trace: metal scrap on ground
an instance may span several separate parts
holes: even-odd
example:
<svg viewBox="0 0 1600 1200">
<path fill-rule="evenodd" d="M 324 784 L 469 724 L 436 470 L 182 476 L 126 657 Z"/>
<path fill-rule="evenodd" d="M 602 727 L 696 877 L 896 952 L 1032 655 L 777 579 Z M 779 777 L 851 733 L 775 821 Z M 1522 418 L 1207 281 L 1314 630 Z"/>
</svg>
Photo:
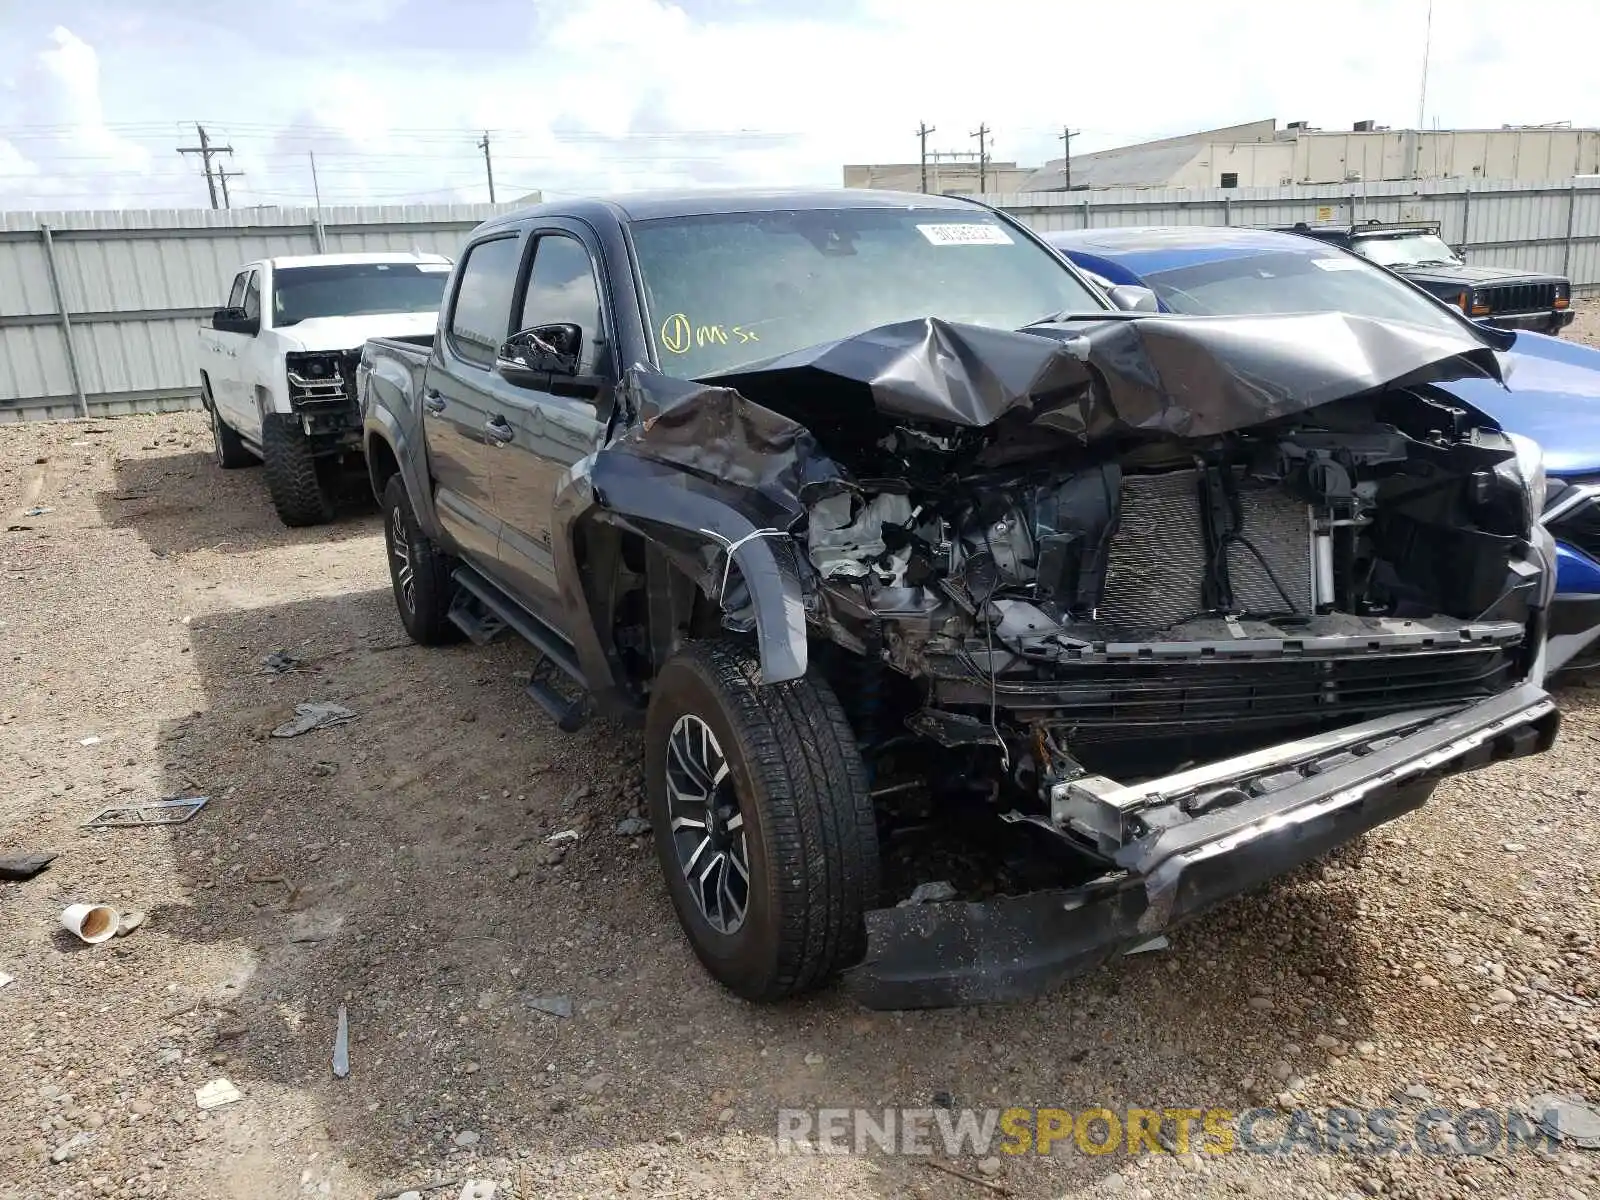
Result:
<svg viewBox="0 0 1600 1200">
<path fill-rule="evenodd" d="M 281 674 L 293 669 L 301 664 L 301 660 L 295 656 L 279 649 L 263 657 L 260 661 L 263 668 L 270 674 Z"/>
<path fill-rule="evenodd" d="M 332 1071 L 337 1078 L 346 1078 L 350 1073 L 349 1056 L 348 1016 L 346 1006 L 342 1004 L 338 1008 L 337 1026 L 332 1058 Z"/>
<path fill-rule="evenodd" d="M 295 705 L 295 718 L 280 725 L 271 732 L 274 738 L 289 738 L 299 736 L 312 730 L 329 728 L 347 723 L 355 719 L 357 715 L 352 711 L 332 702 L 310 702 Z"/>
<path fill-rule="evenodd" d="M 171 825 L 187 822 L 209 802 L 209 796 L 167 798 L 160 801 L 134 805 L 113 805 L 102 810 L 83 825 L 84 828 L 102 828 L 150 825 Z"/>
<path fill-rule="evenodd" d="M 561 1018 L 571 1018 L 573 1011 L 572 1001 L 569 997 L 561 996 L 559 997 L 524 997 L 524 1002 L 534 1010 Z"/>
</svg>

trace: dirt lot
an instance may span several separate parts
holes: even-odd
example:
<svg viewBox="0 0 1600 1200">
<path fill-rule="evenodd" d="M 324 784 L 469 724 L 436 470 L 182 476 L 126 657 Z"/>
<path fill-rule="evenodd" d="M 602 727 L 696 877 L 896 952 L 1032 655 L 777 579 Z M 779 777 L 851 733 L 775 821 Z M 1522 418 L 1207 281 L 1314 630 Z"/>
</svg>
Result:
<svg viewBox="0 0 1600 1200">
<path fill-rule="evenodd" d="M 1207 1108 L 1389 1106 L 1408 1127 L 1425 1107 L 1508 1109 L 1542 1092 L 1600 1097 L 1600 833 L 1594 772 L 1600 691 L 1564 690 L 1565 733 L 1552 754 L 1446 784 L 1422 812 L 1173 936 L 1171 949 L 1132 957 L 1039 1001 L 998 1010 L 867 1014 L 835 994 L 764 1010 L 733 1000 L 704 977 L 679 935 L 648 849 L 613 832 L 637 800 L 637 741 L 604 725 L 565 738 L 520 693 L 530 654 L 517 644 L 426 650 L 406 644 L 389 595 L 378 516 L 357 498 L 334 526 L 290 533 L 273 518 L 258 471 L 218 472 L 203 419 L 190 415 L 0 428 L 0 607 L 0 851 L 57 850 L 61 857 L 32 882 L 0 883 L 0 1072 L 0 1196 L 370 1197 L 449 1180 L 492 1179 L 510 1196 L 1451 1196 L 1600 1197 L 1600 1151 L 1509 1149 L 1486 1155 L 1079 1154 L 955 1159 L 966 1180 L 907 1157 L 775 1154 L 776 1109 L 811 1106 Z M 105 804 L 207 793 L 210 807 L 182 827 L 88 832 L 78 826 Z M 149 914 L 128 937 L 83 947 L 55 924 L 63 904 L 98 900 Z M 345 704 L 357 720 L 291 740 L 267 736 L 302 701 Z M 329 1061 L 340 1003 L 349 1011 L 351 1075 L 335 1080 Z M 218 1076 L 237 1084 L 242 1101 L 202 1114 L 194 1090 Z M 568 827 L 582 835 L 559 862 L 543 838 Z M 569 996 L 572 1017 L 547 1016 L 527 1000 Z M 273 675 L 260 659 L 281 648 L 302 665 Z"/>
</svg>

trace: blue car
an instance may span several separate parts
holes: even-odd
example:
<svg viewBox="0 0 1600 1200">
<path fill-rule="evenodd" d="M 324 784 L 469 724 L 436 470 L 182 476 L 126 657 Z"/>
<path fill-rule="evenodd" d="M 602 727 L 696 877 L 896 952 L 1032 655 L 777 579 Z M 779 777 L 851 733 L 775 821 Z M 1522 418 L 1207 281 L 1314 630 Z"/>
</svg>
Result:
<svg viewBox="0 0 1600 1200">
<path fill-rule="evenodd" d="M 1120 304 L 1191 315 L 1236 315 L 1323 311 L 1339 311 L 1419 325 L 1473 330 L 1501 355 L 1504 384 L 1488 378 L 1465 379 L 1437 385 L 1500 423 L 1504 430 L 1534 439 L 1542 446 L 1549 487 L 1542 520 L 1557 540 L 1558 574 L 1556 602 L 1552 608 L 1548 658 L 1550 672 L 1600 665 L 1600 350 L 1538 333 L 1484 330 L 1450 307 L 1397 275 L 1343 249 L 1292 234 L 1256 229 L 1187 226 L 1148 228 L 1112 228 L 1044 233 L 1044 238 L 1084 270 L 1099 278 Z M 1124 287 L 1147 289 L 1155 296 L 1120 291 Z"/>
</svg>

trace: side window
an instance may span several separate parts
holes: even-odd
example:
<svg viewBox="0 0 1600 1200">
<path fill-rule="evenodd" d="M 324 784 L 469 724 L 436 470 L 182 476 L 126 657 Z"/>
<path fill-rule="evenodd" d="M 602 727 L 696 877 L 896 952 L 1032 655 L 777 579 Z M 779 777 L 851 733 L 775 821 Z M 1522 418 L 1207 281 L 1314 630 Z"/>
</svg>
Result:
<svg viewBox="0 0 1600 1200">
<path fill-rule="evenodd" d="M 248 318 L 259 319 L 261 314 L 260 291 L 260 271 L 251 271 L 244 292 L 243 307 Z"/>
<path fill-rule="evenodd" d="M 593 370 L 596 342 L 600 332 L 600 303 L 594 268 L 587 250 L 577 238 L 561 235 L 545 235 L 538 240 L 518 329 L 523 330 L 554 323 L 577 324 L 583 332 L 579 372 L 587 374 Z"/>
<path fill-rule="evenodd" d="M 454 350 L 467 361 L 488 368 L 492 366 L 498 349 L 510 332 L 509 321 L 519 264 L 521 240 L 513 235 L 479 243 L 469 248 L 464 259 L 448 328 Z"/>
<path fill-rule="evenodd" d="M 242 271 L 236 276 L 229 294 L 226 307 L 233 308 L 242 307 L 245 287 L 249 272 Z"/>
</svg>

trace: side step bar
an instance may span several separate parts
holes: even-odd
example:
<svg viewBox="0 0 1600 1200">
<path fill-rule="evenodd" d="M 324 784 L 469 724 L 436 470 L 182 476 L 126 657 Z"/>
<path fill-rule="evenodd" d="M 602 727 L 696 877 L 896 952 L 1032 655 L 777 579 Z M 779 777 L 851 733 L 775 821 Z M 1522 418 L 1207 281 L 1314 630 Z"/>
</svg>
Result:
<svg viewBox="0 0 1600 1200">
<path fill-rule="evenodd" d="M 563 732 L 576 732 L 589 718 L 589 687 L 568 641 L 516 602 L 494 583 L 472 567 L 463 565 L 454 570 L 452 578 L 458 589 L 448 616 L 476 644 L 484 644 L 509 628 L 540 653 L 525 690 L 527 695 L 545 710 Z M 546 662 L 578 687 L 577 697 L 568 697 L 546 678 L 540 678 L 540 669 Z"/>
</svg>

